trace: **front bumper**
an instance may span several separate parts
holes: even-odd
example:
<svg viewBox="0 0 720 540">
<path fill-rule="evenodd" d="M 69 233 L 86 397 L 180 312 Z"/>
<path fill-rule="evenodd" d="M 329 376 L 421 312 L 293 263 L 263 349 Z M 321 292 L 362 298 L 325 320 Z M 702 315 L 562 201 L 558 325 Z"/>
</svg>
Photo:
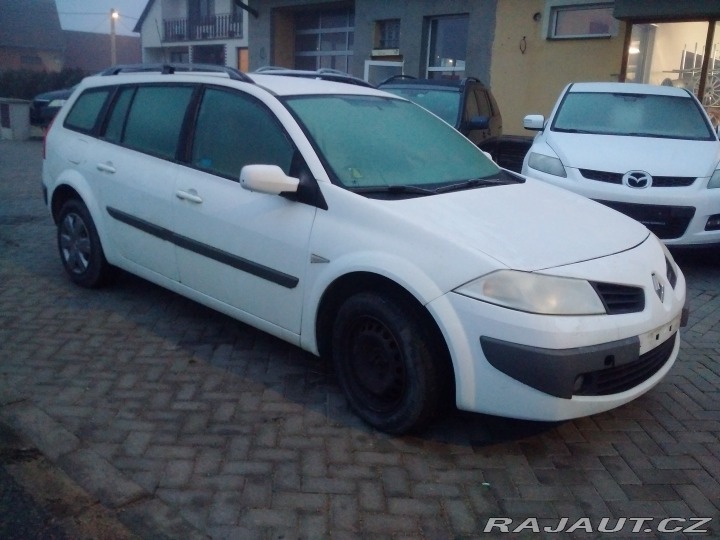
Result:
<svg viewBox="0 0 720 540">
<path fill-rule="evenodd" d="M 558 421 L 599 413 L 632 401 L 658 384 L 671 368 L 678 356 L 685 299 L 685 278 L 678 269 L 676 285 L 673 289 L 664 277 L 665 259 L 655 240 L 650 239 L 634 249 L 600 259 L 553 269 L 547 273 L 641 286 L 645 292 L 646 304 L 642 312 L 613 315 L 554 316 L 525 313 L 489 304 L 454 293 L 445 294 L 427 306 L 440 323 L 453 360 L 455 372 L 457 407 L 463 410 L 531 420 Z M 662 299 L 655 293 L 652 274 L 663 279 L 665 293 Z"/>
</svg>

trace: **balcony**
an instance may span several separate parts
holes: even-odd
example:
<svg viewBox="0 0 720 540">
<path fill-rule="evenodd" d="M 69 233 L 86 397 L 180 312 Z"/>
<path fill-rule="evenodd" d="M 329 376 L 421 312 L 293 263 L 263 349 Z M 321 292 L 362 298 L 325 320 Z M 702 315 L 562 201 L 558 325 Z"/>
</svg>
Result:
<svg viewBox="0 0 720 540">
<path fill-rule="evenodd" d="M 196 19 L 180 18 L 163 20 L 163 42 L 174 42 L 204 40 L 211 40 L 235 38 L 243 38 L 242 14 L 222 14 L 213 16 Z"/>
</svg>

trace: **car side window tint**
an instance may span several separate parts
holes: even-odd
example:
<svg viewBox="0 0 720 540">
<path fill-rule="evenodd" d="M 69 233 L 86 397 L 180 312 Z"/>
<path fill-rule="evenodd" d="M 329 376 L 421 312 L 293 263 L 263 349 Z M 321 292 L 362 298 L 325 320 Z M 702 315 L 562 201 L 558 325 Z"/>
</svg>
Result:
<svg viewBox="0 0 720 540">
<path fill-rule="evenodd" d="M 478 114 L 482 116 L 493 117 L 492 108 L 487 93 L 481 90 L 477 90 L 475 93 L 477 99 L 478 107 Z"/>
<path fill-rule="evenodd" d="M 74 130 L 88 133 L 93 131 L 105 103 L 112 89 L 107 87 L 100 89 L 91 89 L 84 92 L 76 101 L 66 118 L 64 123 L 64 127 Z"/>
<path fill-rule="evenodd" d="M 474 91 L 468 91 L 465 106 L 465 114 L 464 118 L 467 122 L 480 114 L 477 101 L 476 96 Z"/>
<path fill-rule="evenodd" d="M 117 143 L 121 142 L 124 127 L 128 109 L 135 91 L 135 87 L 130 87 L 121 89 L 116 99 L 105 130 L 104 137 L 108 141 Z"/>
<path fill-rule="evenodd" d="M 289 174 L 293 156 L 294 148 L 274 115 L 256 99 L 239 93 L 212 88 L 207 88 L 204 93 L 200 107 L 195 130 L 191 156 L 191 164 L 196 167 L 238 181 L 241 168 L 249 164 L 270 164 L 279 166 L 285 173 Z"/>
<path fill-rule="evenodd" d="M 186 110 L 192 96 L 194 86 L 180 86 L 161 85 L 157 86 L 141 86 L 137 89 L 129 111 L 121 143 L 138 150 L 169 159 L 174 159 Z"/>
</svg>

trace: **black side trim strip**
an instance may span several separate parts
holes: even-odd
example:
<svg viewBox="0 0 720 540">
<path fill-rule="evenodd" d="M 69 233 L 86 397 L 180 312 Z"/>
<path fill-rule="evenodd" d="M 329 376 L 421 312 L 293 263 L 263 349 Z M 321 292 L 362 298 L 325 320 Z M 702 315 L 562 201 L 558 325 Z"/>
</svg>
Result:
<svg viewBox="0 0 720 540">
<path fill-rule="evenodd" d="M 107 207 L 108 215 L 119 221 L 158 238 L 172 243 L 180 247 L 271 282 L 290 289 L 295 288 L 299 282 L 299 278 L 234 255 L 208 245 L 174 233 L 169 230 L 110 207 Z"/>
</svg>

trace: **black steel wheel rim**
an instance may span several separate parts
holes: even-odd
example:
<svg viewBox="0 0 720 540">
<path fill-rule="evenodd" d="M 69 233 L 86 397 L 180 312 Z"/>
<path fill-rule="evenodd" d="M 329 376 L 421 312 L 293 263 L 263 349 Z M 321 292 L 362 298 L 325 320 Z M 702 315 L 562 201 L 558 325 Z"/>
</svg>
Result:
<svg viewBox="0 0 720 540">
<path fill-rule="evenodd" d="M 358 318 L 350 328 L 347 342 L 349 378 L 349 384 L 363 404 L 376 412 L 386 413 L 394 410 L 401 402 L 406 390 L 407 382 L 402 350 L 395 336 L 383 322 L 373 317 L 365 316 Z"/>
</svg>

